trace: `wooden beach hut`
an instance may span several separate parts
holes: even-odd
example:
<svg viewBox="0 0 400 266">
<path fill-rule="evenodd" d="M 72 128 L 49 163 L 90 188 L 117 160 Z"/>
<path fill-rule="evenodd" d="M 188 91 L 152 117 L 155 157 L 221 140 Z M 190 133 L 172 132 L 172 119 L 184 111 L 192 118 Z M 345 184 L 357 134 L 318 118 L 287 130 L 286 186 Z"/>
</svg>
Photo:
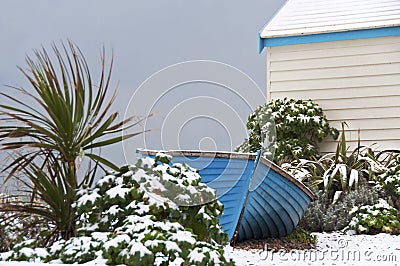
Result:
<svg viewBox="0 0 400 266">
<path fill-rule="evenodd" d="M 288 0 L 284 5 L 259 33 L 260 54 L 265 49 L 267 58 L 267 96 L 268 100 L 278 98 L 313 99 L 323 108 L 331 124 L 339 128 L 341 121 L 346 121 L 349 127 L 347 137 L 353 147 L 357 144 L 358 136 L 357 132 L 360 128 L 362 144 L 369 145 L 377 142 L 376 149 L 400 148 L 400 0 Z M 336 144 L 332 141 L 328 141 L 321 147 L 321 151 L 333 151 Z"/>
</svg>

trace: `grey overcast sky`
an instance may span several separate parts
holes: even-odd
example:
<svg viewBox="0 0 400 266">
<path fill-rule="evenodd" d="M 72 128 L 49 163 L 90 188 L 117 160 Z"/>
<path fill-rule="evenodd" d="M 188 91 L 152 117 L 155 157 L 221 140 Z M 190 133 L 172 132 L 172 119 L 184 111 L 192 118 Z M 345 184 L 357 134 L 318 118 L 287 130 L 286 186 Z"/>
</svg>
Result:
<svg viewBox="0 0 400 266">
<path fill-rule="evenodd" d="M 94 74 L 99 70 L 99 57 L 102 44 L 109 53 L 114 50 L 115 60 L 113 75 L 114 85 L 119 81 L 117 102 L 114 110 L 124 113 L 134 91 L 152 74 L 170 65 L 189 60 L 210 60 L 225 63 L 241 70 L 252 78 L 265 93 L 265 53 L 258 54 L 257 33 L 279 8 L 284 4 L 284 0 L 221 1 L 209 0 L 128 1 L 80 0 L 59 1 L 49 0 L 1 0 L 0 5 L 0 83 L 4 91 L 4 84 L 25 86 L 26 82 L 15 66 L 25 66 L 24 59 L 26 54 L 32 55 L 32 50 L 43 46 L 49 48 L 52 43 L 70 39 L 78 45 L 85 55 Z M 213 98 L 208 102 L 202 99 L 191 107 L 199 110 L 190 114 L 194 120 L 182 120 L 183 125 L 193 123 L 188 127 L 181 125 L 181 129 L 178 133 L 180 148 L 194 149 L 198 148 L 207 149 L 232 150 L 240 142 L 236 136 L 233 141 L 223 143 L 230 133 L 229 129 L 223 129 L 229 117 L 208 120 L 205 124 L 192 122 L 204 114 L 200 110 L 208 109 L 217 98 L 234 110 L 243 121 L 249 114 L 248 108 L 240 107 L 241 101 L 210 84 L 188 84 L 186 90 L 187 94 L 176 91 L 160 101 L 159 105 L 165 107 L 154 111 L 156 115 L 152 126 L 157 128 L 165 117 L 159 113 L 167 107 L 172 108 L 187 97 L 205 96 Z M 117 145 L 109 150 L 111 159 L 119 163 L 124 163 L 121 146 Z M 132 154 L 139 144 L 132 143 L 126 150 Z M 156 141 L 148 148 L 160 148 Z M 154 93 L 151 88 L 146 91 L 149 95 Z M 171 121 L 182 121 L 171 116 Z M 263 98 L 259 97 L 259 104 L 263 103 Z M 166 148 L 178 148 L 172 144 Z"/>
</svg>

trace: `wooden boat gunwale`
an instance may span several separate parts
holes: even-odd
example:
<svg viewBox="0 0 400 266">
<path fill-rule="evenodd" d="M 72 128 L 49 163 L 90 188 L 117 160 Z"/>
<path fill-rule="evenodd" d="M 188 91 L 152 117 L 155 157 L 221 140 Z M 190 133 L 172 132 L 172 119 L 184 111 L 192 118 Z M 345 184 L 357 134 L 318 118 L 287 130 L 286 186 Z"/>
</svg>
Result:
<svg viewBox="0 0 400 266">
<path fill-rule="evenodd" d="M 148 155 L 155 156 L 157 153 L 162 152 L 160 153 L 165 153 L 174 157 L 175 156 L 182 156 L 191 157 L 189 156 L 198 157 L 223 158 L 238 159 L 242 159 L 255 160 L 256 156 L 256 153 L 249 153 L 233 152 L 217 151 L 219 152 L 211 151 L 189 150 L 157 150 L 141 149 L 137 149 L 136 152 L 140 152 L 144 155 Z"/>
<path fill-rule="evenodd" d="M 189 156 L 198 157 L 220 158 L 241 159 L 256 160 L 257 153 L 243 153 L 239 152 L 217 151 L 212 151 L 190 150 L 158 150 L 142 149 L 140 148 L 135 151 L 144 155 L 149 155 L 154 156 L 159 152 L 167 154 L 171 156 L 182 156 L 191 157 Z M 271 161 L 260 155 L 259 162 L 260 162 L 276 172 L 288 180 L 293 183 L 303 191 L 307 195 L 311 198 L 312 202 L 315 198 L 313 192 L 308 188 L 301 182 L 285 171 L 280 167 Z M 255 164 L 254 169 L 256 169 L 258 165 L 257 166 L 258 160 Z M 252 176 L 250 182 L 252 182 Z M 254 170 L 253 174 L 254 176 Z"/>
</svg>

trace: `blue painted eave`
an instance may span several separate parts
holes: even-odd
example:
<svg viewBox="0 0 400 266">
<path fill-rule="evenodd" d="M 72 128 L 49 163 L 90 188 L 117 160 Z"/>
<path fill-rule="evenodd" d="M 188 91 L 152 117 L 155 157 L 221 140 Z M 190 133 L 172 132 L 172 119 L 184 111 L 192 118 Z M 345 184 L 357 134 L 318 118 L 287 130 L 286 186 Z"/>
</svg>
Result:
<svg viewBox="0 0 400 266">
<path fill-rule="evenodd" d="M 260 33 L 258 33 L 259 53 L 263 51 L 264 47 L 284 46 L 288 45 L 305 44 L 313 43 L 328 42 L 350 40 L 384 37 L 396 36 L 400 36 L 400 26 L 392 26 L 394 27 L 377 28 L 369 29 L 355 30 L 340 32 L 323 33 L 319 34 L 305 35 L 293 36 L 270 38 L 261 38 Z"/>
</svg>

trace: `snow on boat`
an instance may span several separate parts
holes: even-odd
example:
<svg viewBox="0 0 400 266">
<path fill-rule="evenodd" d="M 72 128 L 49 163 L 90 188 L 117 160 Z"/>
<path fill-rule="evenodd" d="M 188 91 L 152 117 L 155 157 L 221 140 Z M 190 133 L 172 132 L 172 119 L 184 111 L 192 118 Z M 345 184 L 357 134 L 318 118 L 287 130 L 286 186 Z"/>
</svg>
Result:
<svg viewBox="0 0 400 266">
<path fill-rule="evenodd" d="M 154 157 L 159 151 L 173 156 L 172 163 L 185 163 L 194 168 L 198 168 L 203 182 L 216 191 L 218 200 L 224 204 L 224 211 L 220 219 L 221 224 L 231 242 L 253 239 L 260 239 L 270 237 L 281 237 L 291 233 L 301 218 L 308 206 L 314 197 L 311 191 L 303 184 L 275 164 L 260 155 L 260 152 L 254 153 L 219 152 L 195 151 L 162 151 L 139 149 L 137 151 L 139 157 Z"/>
</svg>

